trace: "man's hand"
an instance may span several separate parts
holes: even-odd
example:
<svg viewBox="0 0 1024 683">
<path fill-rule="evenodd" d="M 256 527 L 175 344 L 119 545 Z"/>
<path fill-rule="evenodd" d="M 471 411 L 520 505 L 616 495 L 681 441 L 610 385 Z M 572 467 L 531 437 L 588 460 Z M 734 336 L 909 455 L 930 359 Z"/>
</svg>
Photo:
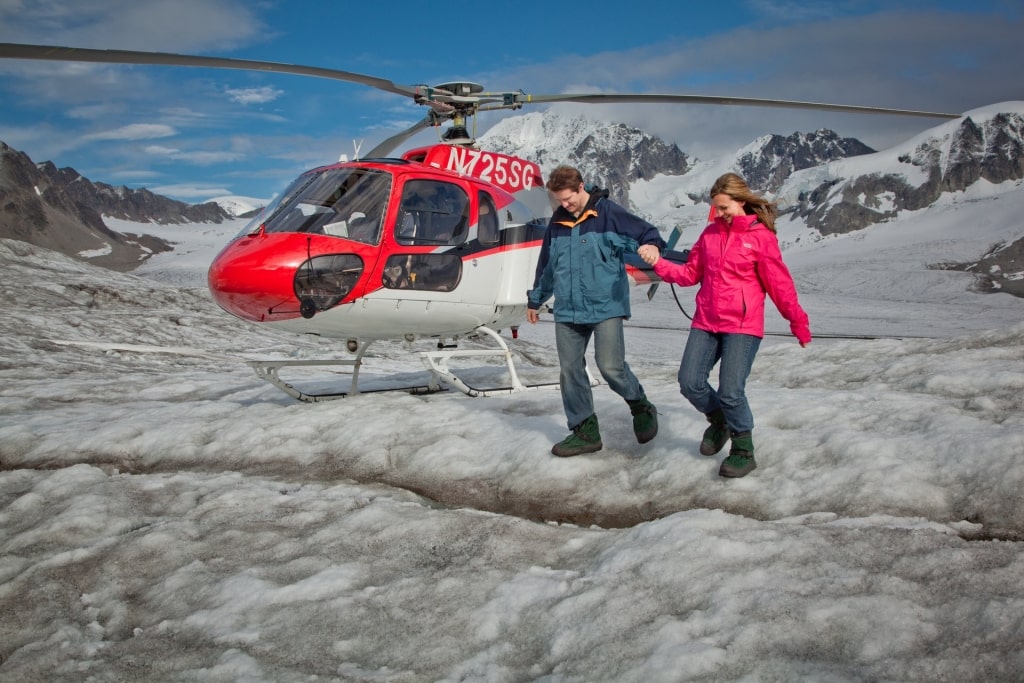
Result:
<svg viewBox="0 0 1024 683">
<path fill-rule="evenodd" d="M 650 244 L 640 245 L 637 253 L 643 261 L 652 266 L 660 259 L 660 251 L 657 246 Z"/>
<path fill-rule="evenodd" d="M 539 319 L 539 311 L 535 309 L 527 309 L 526 315 L 528 323 L 535 324 Z"/>
</svg>

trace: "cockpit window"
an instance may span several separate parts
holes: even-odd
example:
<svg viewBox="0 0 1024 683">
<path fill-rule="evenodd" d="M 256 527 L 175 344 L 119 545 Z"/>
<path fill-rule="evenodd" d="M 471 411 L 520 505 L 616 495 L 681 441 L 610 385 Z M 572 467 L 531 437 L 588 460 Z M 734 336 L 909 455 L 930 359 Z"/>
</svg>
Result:
<svg viewBox="0 0 1024 683">
<path fill-rule="evenodd" d="M 282 205 L 286 205 L 309 184 L 315 180 L 315 174 L 304 174 L 293 181 L 283 192 L 279 193 L 248 222 L 235 238 L 253 234 L 273 216 Z"/>
<path fill-rule="evenodd" d="M 362 168 L 333 168 L 305 175 L 284 193 L 279 201 L 263 212 L 270 217 L 263 221 L 266 232 L 294 232 L 332 235 L 371 244 L 379 243 L 382 222 L 391 188 L 391 175 L 385 172 Z"/>
<path fill-rule="evenodd" d="M 468 233 L 469 197 L 459 186 L 445 182 L 430 180 L 411 180 L 405 184 L 395 228 L 397 241 L 402 244 L 456 245 L 464 243 Z"/>
</svg>

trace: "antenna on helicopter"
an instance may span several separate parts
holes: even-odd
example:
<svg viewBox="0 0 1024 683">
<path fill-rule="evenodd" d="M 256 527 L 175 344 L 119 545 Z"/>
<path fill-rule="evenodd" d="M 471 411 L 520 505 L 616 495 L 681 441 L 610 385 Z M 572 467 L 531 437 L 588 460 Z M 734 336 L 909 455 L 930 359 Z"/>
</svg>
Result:
<svg viewBox="0 0 1024 683">
<path fill-rule="evenodd" d="M 354 151 L 354 155 L 353 160 L 360 160 L 360 153 L 363 142 L 362 138 L 357 142 L 354 138 L 352 142 Z"/>
</svg>

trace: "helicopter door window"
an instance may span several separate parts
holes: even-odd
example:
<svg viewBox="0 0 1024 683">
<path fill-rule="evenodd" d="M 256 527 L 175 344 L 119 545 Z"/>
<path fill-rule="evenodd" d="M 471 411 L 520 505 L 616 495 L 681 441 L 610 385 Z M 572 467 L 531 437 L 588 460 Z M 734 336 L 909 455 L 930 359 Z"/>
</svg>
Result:
<svg viewBox="0 0 1024 683">
<path fill-rule="evenodd" d="M 465 242 L 468 232 L 469 198 L 462 188 L 451 183 L 431 180 L 411 180 L 404 185 L 396 227 L 396 239 L 402 244 L 447 245 L 457 245 Z"/>
<path fill-rule="evenodd" d="M 478 197 L 478 238 L 481 243 L 490 245 L 498 243 L 500 234 L 497 211 L 492 198 L 486 192 L 479 192 Z"/>
<path fill-rule="evenodd" d="M 448 292 L 454 290 L 460 282 L 462 273 L 462 260 L 456 253 L 442 253 L 410 254 L 396 254 L 389 257 L 385 265 L 383 276 L 383 285 L 390 289 L 409 289 Z"/>
</svg>

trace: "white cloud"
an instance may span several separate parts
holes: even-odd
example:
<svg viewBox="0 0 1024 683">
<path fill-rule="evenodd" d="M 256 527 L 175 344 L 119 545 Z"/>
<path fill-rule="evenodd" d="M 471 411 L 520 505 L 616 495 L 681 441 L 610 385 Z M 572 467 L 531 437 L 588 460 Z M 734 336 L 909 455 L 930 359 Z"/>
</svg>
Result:
<svg viewBox="0 0 1024 683">
<path fill-rule="evenodd" d="M 229 190 L 222 187 L 214 187 L 186 184 L 169 184 L 150 188 L 151 191 L 157 194 L 182 198 L 207 198 L 229 194 L 231 194 Z"/>
<path fill-rule="evenodd" d="M 162 124 L 132 124 L 106 131 L 84 135 L 83 140 L 138 140 L 169 137 L 177 134 L 177 130 L 170 126 Z"/>
<path fill-rule="evenodd" d="M 149 145 L 144 150 L 147 154 L 166 157 L 172 160 L 200 165 L 237 161 L 246 155 L 239 152 L 229 151 L 186 151 L 176 148 L 154 145 Z"/>
<path fill-rule="evenodd" d="M 134 49 L 183 52 L 230 48 L 242 44 L 266 31 L 258 16 L 258 9 L 234 0 L 152 0 L 142 3 L 125 0 L 77 0 L 74 4 L 59 0 L 37 0 L 32 3 L 0 2 L 0 39 L 16 42 L 40 42 L 50 44 L 70 44 L 84 47 Z"/>
<path fill-rule="evenodd" d="M 273 101 L 282 95 L 284 91 L 267 86 L 257 88 L 229 89 L 226 92 L 231 100 L 244 105 L 265 103 Z"/>
</svg>

